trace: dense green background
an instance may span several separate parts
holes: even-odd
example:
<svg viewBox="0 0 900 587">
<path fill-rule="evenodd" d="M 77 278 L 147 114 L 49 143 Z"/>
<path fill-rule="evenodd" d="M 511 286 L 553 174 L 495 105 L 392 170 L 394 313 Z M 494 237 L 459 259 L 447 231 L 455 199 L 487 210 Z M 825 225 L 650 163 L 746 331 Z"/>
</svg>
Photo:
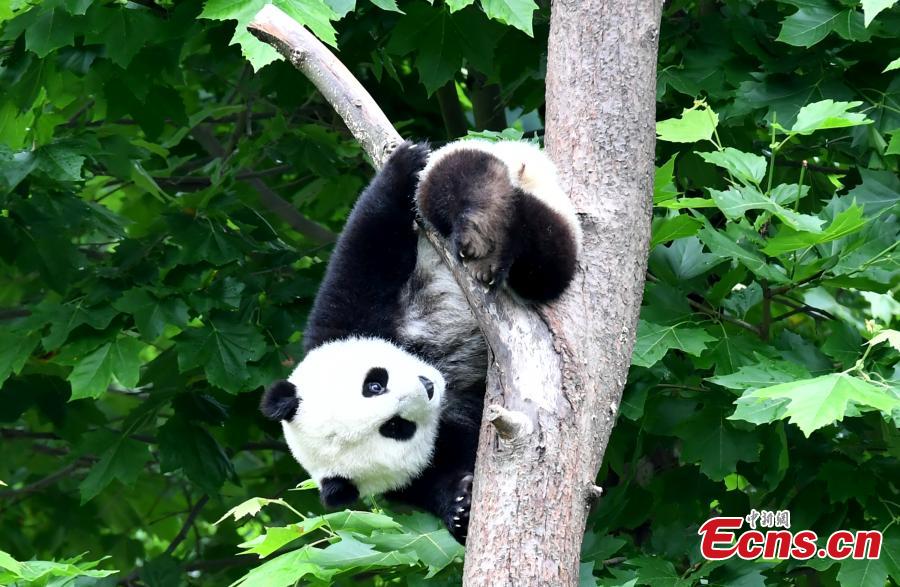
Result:
<svg viewBox="0 0 900 587">
<path fill-rule="evenodd" d="M 357 143 L 305 79 L 242 29 L 264 0 L 11 0 L 0 2 L 0 481 L 0 584 L 71 584 L 222 585 L 243 577 L 259 560 L 237 553 L 288 551 L 246 575 L 246 585 L 292 585 L 296 580 L 362 585 L 459 583 L 461 550 L 429 515 L 385 510 L 320 517 L 314 491 L 288 491 L 305 478 L 256 408 L 261 386 L 287 373 L 301 355 L 298 341 L 333 238 L 371 171 Z M 635 356 L 619 419 L 598 481 L 607 491 L 590 518 L 581 571 L 583 585 L 832 585 L 878 587 L 900 580 L 900 353 L 898 218 L 900 146 L 900 5 L 888 0 L 671 0 L 663 15 L 657 90 L 659 131 L 653 248 Z M 549 12 L 527 0 L 409 0 L 275 0 L 333 47 L 407 137 L 443 142 L 471 131 L 512 129 L 506 135 L 540 137 Z M 703 563 L 695 530 L 712 514 L 744 515 L 751 509 L 790 510 L 792 527 L 826 534 L 838 528 L 887 530 L 881 560 Z M 228 509 L 256 496 L 283 499 L 247 519 L 265 500 L 250 501 L 229 519 L 213 525 Z"/>
</svg>

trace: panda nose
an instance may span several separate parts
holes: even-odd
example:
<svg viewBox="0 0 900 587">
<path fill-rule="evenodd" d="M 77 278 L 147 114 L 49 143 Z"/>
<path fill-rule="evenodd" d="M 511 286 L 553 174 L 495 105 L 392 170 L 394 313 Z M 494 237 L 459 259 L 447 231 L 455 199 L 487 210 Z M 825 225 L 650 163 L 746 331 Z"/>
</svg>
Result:
<svg viewBox="0 0 900 587">
<path fill-rule="evenodd" d="M 427 394 L 429 400 L 432 399 L 434 392 L 434 385 L 432 381 L 423 376 L 419 376 L 420 381 L 424 387 Z"/>
</svg>

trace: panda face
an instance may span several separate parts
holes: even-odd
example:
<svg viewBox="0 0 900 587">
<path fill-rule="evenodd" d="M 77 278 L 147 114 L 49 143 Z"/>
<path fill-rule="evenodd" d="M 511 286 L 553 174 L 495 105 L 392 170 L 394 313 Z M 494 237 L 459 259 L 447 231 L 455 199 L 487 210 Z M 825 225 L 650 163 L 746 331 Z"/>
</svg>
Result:
<svg viewBox="0 0 900 587">
<path fill-rule="evenodd" d="M 277 383 L 267 392 L 262 408 L 267 416 L 281 420 L 286 440 L 294 457 L 319 484 L 323 500 L 329 505 L 329 495 L 335 492 L 341 496 L 374 495 L 404 487 L 429 464 L 433 451 L 445 388 L 444 378 L 435 368 L 388 341 L 368 338 L 351 338 L 326 344 L 311 351 L 286 381 Z"/>
</svg>

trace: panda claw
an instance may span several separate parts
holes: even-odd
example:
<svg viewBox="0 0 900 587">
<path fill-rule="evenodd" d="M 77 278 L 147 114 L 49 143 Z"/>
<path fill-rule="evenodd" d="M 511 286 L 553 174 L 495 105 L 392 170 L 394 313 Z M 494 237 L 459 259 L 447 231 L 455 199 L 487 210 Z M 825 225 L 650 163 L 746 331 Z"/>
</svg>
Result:
<svg viewBox="0 0 900 587">
<path fill-rule="evenodd" d="M 455 491 L 451 498 L 445 515 L 443 519 L 446 526 L 454 538 L 462 544 L 465 544 L 469 521 L 472 490 L 473 474 L 466 474 L 457 480 Z"/>
</svg>

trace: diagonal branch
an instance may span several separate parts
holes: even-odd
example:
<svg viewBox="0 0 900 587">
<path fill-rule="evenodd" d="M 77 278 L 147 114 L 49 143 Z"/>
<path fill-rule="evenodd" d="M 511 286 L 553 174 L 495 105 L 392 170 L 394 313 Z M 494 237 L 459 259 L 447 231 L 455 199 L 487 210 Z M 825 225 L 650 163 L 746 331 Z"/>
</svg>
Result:
<svg viewBox="0 0 900 587">
<path fill-rule="evenodd" d="M 283 198 L 263 181 L 258 175 L 254 176 L 251 172 L 242 170 L 238 172 L 239 180 L 242 176 L 258 193 L 262 204 L 272 212 L 280 217 L 296 231 L 318 244 L 327 244 L 336 241 L 336 235 L 329 230 L 304 216 L 289 202 Z M 193 137 L 210 155 L 224 159 L 227 155 L 225 148 L 218 140 L 210 130 L 201 125 L 197 125 L 190 131 Z"/>
<path fill-rule="evenodd" d="M 340 116 L 378 169 L 395 146 L 400 143 L 400 137 L 379 106 L 353 75 L 324 45 L 292 18 L 271 3 L 263 7 L 248 26 L 248 30 L 260 40 L 271 45 L 311 81 Z"/>
</svg>

